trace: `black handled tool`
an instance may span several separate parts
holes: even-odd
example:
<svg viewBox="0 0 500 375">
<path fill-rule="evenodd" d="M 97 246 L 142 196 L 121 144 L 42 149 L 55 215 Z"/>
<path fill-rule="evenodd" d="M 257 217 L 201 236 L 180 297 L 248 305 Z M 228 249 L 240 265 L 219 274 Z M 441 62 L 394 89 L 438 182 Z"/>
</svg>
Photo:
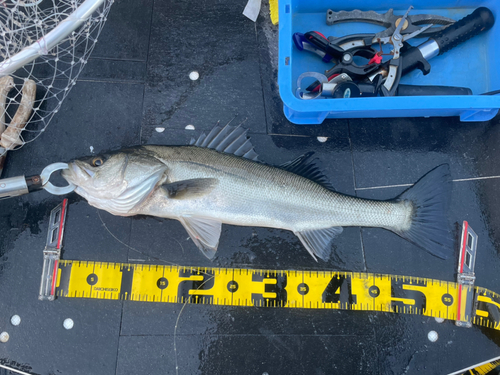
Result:
<svg viewBox="0 0 500 375">
<path fill-rule="evenodd" d="M 401 62 L 401 77 L 416 69 L 421 70 L 425 76 L 432 70 L 428 60 L 445 52 L 491 28 L 495 21 L 493 14 L 488 8 L 480 7 L 472 13 L 436 34 L 425 42 L 416 47 L 411 47 L 406 43 L 404 48 L 401 49 L 401 54 L 403 58 Z M 366 77 L 372 81 L 379 75 L 386 77 L 389 75 L 389 67 L 392 60 L 385 62 L 372 74 L 368 73 Z M 439 95 L 469 95 L 466 93 L 458 94 L 454 94 L 449 91 L 446 93 L 442 93 Z M 316 87 L 319 83 L 314 83 L 306 89 L 310 91 Z M 347 41 L 350 37 L 344 37 Z M 430 96 L 430 93 L 425 94 Z"/>
<path fill-rule="evenodd" d="M 487 8 L 481 7 L 476 9 L 473 13 L 467 16 L 454 24 L 449 26 L 445 29 L 431 38 L 435 40 L 439 47 L 439 55 L 443 54 L 451 49 L 486 30 L 490 29 L 493 25 L 495 21 L 492 12 Z"/>
<path fill-rule="evenodd" d="M 429 86 L 407 85 L 401 84 L 397 86 L 395 94 L 397 96 L 435 96 L 439 95 L 444 96 L 453 95 L 472 95 L 472 90 L 464 87 L 438 86 Z M 378 95 L 379 91 L 379 84 L 374 83 L 360 82 L 356 83 L 352 82 L 342 82 L 337 85 L 328 96 L 335 98 L 373 97 Z"/>
<path fill-rule="evenodd" d="M 401 35 L 401 30 L 407 18 L 409 13 L 413 8 L 411 5 L 402 18 L 399 24 L 392 35 L 389 37 L 378 39 L 386 43 L 390 43 L 394 46 L 392 53 L 393 57 L 388 64 L 388 74 L 384 83 L 380 88 L 380 91 L 383 96 L 394 96 L 396 93 L 402 73 L 402 68 L 404 61 L 403 57 L 401 55 L 401 51 L 405 45 L 405 41 L 415 36 L 420 34 L 432 25 L 427 25 L 426 27 L 419 29 L 410 34 Z"/>
<path fill-rule="evenodd" d="M 413 6 L 410 6 L 406 12 L 402 17 L 390 36 L 381 38 L 379 37 L 375 38 L 361 34 L 331 40 L 316 32 L 310 32 L 305 34 L 306 40 L 321 50 L 325 52 L 327 56 L 332 56 L 341 62 L 325 73 L 328 79 L 340 72 L 349 74 L 353 80 L 363 80 L 373 72 L 379 70 L 379 65 L 382 59 L 380 50 L 380 54 L 369 47 L 375 43 L 392 44 L 393 48 L 392 52 L 393 58 L 386 65 L 388 72 L 385 81 L 381 87 L 381 93 L 385 96 L 391 96 L 395 94 L 401 76 L 402 66 L 402 58 L 399 51 L 403 49 L 405 41 L 419 35 L 431 27 L 433 25 L 428 25 L 417 29 L 409 34 L 401 34 L 402 27 L 408 24 L 407 17 Z M 369 62 L 355 72 L 349 67 L 340 66 L 342 64 L 347 65 L 352 63 L 355 53 L 353 52 L 363 48 L 369 48 L 374 54 L 368 56 Z M 319 86 L 319 82 L 315 82 L 306 89 L 309 91 L 315 91 Z"/>
<path fill-rule="evenodd" d="M 442 86 L 429 86 L 407 85 L 399 84 L 396 95 L 399 96 L 432 96 L 463 95 L 472 95 L 472 89 L 464 87 Z"/>
<path fill-rule="evenodd" d="M 371 63 L 362 66 L 358 65 L 354 62 L 354 57 L 362 57 L 370 61 L 377 55 L 377 51 L 370 46 L 357 46 L 345 49 L 334 42 L 332 42 L 323 35 L 315 31 L 311 31 L 304 34 L 304 39 L 319 50 L 324 52 L 326 59 L 324 57 L 322 61 L 328 61 L 333 58 L 339 62 L 325 74 L 329 81 L 338 74 L 345 73 L 349 75 L 353 79 L 365 79 L 366 76 L 373 73 L 379 69 L 379 64 Z M 320 83 L 316 81 L 305 89 L 308 91 L 318 91 L 320 87 Z"/>
<path fill-rule="evenodd" d="M 495 22 L 493 14 L 488 8 L 480 7 L 472 13 L 430 38 L 425 42 L 416 47 L 411 47 L 404 53 L 404 57 L 402 75 L 406 74 L 416 69 L 420 69 L 424 75 L 429 74 L 431 66 L 427 61 L 436 56 L 444 53 L 477 35 L 491 28 Z"/>
</svg>

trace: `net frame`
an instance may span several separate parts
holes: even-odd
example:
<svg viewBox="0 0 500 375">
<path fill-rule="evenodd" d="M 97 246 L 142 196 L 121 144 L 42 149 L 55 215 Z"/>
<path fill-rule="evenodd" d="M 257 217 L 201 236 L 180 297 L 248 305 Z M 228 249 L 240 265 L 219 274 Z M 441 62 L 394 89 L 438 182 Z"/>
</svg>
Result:
<svg viewBox="0 0 500 375">
<path fill-rule="evenodd" d="M 0 0 L 0 61 L 0 101 L 0 175 L 2 168 L 2 162 L 8 150 L 16 150 L 33 141 L 43 133 L 74 85 L 87 62 L 97 42 L 114 0 Z M 36 93 L 31 93 L 27 88 L 36 86 Z M 18 140 L 13 142 L 7 137 L 8 133 Z M 34 95 L 31 102 L 28 95 Z"/>
</svg>

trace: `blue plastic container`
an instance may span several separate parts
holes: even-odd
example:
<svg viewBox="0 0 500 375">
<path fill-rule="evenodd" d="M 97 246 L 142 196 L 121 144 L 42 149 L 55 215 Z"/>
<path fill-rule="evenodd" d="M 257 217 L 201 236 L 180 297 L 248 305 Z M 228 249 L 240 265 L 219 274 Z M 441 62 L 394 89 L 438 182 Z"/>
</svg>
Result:
<svg viewBox="0 0 500 375">
<path fill-rule="evenodd" d="M 479 1 L 475 0 L 457 0 L 453 1 L 439 0 L 399 1 L 373 0 L 317 0 L 313 1 L 293 0 L 279 0 L 279 70 L 278 83 L 286 117 L 292 122 L 298 124 L 320 124 L 327 118 L 423 117 L 436 116 L 460 116 L 461 121 L 486 121 L 492 119 L 497 113 L 500 107 L 500 95 L 482 96 L 478 94 L 500 89 L 500 0 Z M 312 71 L 323 73 L 333 65 L 322 62 L 318 56 L 305 51 L 300 51 L 293 45 L 292 36 L 295 32 L 319 31 L 327 36 L 340 36 L 357 33 L 382 31 L 384 27 L 363 23 L 343 23 L 331 26 L 326 25 L 326 9 L 338 10 L 373 10 L 384 14 L 391 6 L 396 14 L 403 14 L 411 4 L 415 7 L 410 14 L 437 14 L 458 20 L 471 13 L 480 6 L 488 7 L 494 14 L 496 21 L 491 29 L 471 39 L 451 50 L 430 60 L 431 72 L 424 76 L 420 70 L 415 70 L 402 78 L 401 83 L 417 85 L 438 85 L 468 87 L 474 92 L 472 96 L 371 97 L 367 98 L 302 100 L 295 96 L 297 78 L 304 72 Z M 417 46 L 429 38 L 417 38 L 409 40 L 410 44 Z"/>
</svg>

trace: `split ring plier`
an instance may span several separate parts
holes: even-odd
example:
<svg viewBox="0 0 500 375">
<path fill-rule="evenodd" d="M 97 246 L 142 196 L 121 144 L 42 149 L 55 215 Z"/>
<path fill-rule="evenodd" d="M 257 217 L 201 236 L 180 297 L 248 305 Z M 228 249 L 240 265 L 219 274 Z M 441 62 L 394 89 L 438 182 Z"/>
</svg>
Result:
<svg viewBox="0 0 500 375">
<path fill-rule="evenodd" d="M 401 64 L 402 59 L 400 53 L 404 45 L 404 42 L 428 30 L 432 25 L 424 26 L 409 34 L 401 35 L 401 30 L 405 24 L 409 13 L 414 7 L 410 6 L 406 13 L 401 17 L 398 25 L 390 37 L 375 38 L 373 34 L 361 34 L 348 36 L 331 40 L 316 32 L 309 32 L 305 34 L 303 40 L 309 43 L 318 50 L 324 52 L 323 61 L 327 62 L 336 59 L 339 61 L 334 67 L 326 72 L 326 76 L 329 80 L 334 76 L 340 73 L 346 73 L 350 75 L 353 80 L 363 80 L 379 69 L 379 65 L 382 61 L 381 55 L 370 46 L 376 43 L 390 44 L 394 45 L 391 53 L 393 56 L 388 65 L 389 72 L 387 78 L 381 88 L 381 94 L 385 96 L 394 96 L 401 77 Z M 360 66 L 353 64 L 353 58 L 356 54 L 370 60 L 367 65 Z M 319 86 L 319 82 L 315 82 L 305 89 L 308 91 L 317 91 Z M 297 32 L 293 38 L 296 47 L 300 39 Z M 319 53 L 308 47 L 309 51 Z M 299 49 L 304 49 L 303 44 Z"/>
<path fill-rule="evenodd" d="M 381 95 L 386 96 L 394 96 L 398 87 L 402 73 L 402 57 L 400 52 L 404 45 L 403 42 L 420 34 L 431 27 L 433 25 L 428 25 L 415 31 L 410 34 L 401 35 L 401 30 L 407 18 L 409 13 L 413 6 L 410 6 L 393 33 L 390 37 L 379 38 L 379 42 L 386 44 L 391 43 L 393 46 L 391 53 L 394 57 L 389 62 L 387 78 L 381 87 Z"/>
</svg>

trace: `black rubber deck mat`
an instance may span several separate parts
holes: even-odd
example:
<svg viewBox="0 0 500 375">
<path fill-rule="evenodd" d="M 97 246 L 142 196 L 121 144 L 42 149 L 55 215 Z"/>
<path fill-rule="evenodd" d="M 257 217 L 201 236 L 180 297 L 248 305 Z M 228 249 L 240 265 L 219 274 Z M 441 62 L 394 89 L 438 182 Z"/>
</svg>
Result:
<svg viewBox="0 0 500 375">
<path fill-rule="evenodd" d="M 454 183 L 449 223 L 458 238 L 462 221 L 467 220 L 479 237 L 475 284 L 499 292 L 500 175 L 498 118 L 486 123 L 460 123 L 457 118 L 381 119 L 330 120 L 319 126 L 297 126 L 284 118 L 276 81 L 278 26 L 272 26 L 264 7 L 256 25 L 241 15 L 246 1 L 183 1 L 123 0 L 114 4 L 96 50 L 78 82 L 41 138 L 8 156 L 4 177 L 38 174 L 48 164 L 138 144 L 182 145 L 219 122 L 245 122 L 261 161 L 277 165 L 314 150 L 337 191 L 366 198 L 387 199 L 395 197 L 433 167 L 449 162 Z M 59 298 L 52 302 L 37 301 L 49 213 L 63 198 L 40 192 L 0 202 L 0 331 L 8 331 L 11 340 L 0 344 L 0 363 L 34 374 L 362 374 L 394 374 L 447 373 L 498 356 L 499 332 L 480 327 L 459 328 L 449 321 L 438 324 L 433 318 L 368 312 L 167 304 Z M 116 217 L 91 207 L 75 194 L 70 194 L 62 259 L 222 267 L 352 271 L 397 274 L 455 281 L 458 258 L 458 243 L 454 257 L 441 261 L 387 230 L 352 227 L 335 239 L 333 255 L 328 262 L 315 262 L 292 233 L 282 230 L 224 225 L 219 249 L 213 263 L 202 255 L 177 221 L 148 217 Z M 65 330 L 62 323 L 67 317 L 74 320 L 74 329 Z M 14 327 L 9 323 L 13 314 L 21 316 L 21 325 Z M 440 335 L 434 344 L 426 336 L 432 329 Z M 197 70 L 201 78 L 191 82 L 189 72 Z M 329 137 L 325 143 L 317 141 L 318 136 Z"/>
</svg>

